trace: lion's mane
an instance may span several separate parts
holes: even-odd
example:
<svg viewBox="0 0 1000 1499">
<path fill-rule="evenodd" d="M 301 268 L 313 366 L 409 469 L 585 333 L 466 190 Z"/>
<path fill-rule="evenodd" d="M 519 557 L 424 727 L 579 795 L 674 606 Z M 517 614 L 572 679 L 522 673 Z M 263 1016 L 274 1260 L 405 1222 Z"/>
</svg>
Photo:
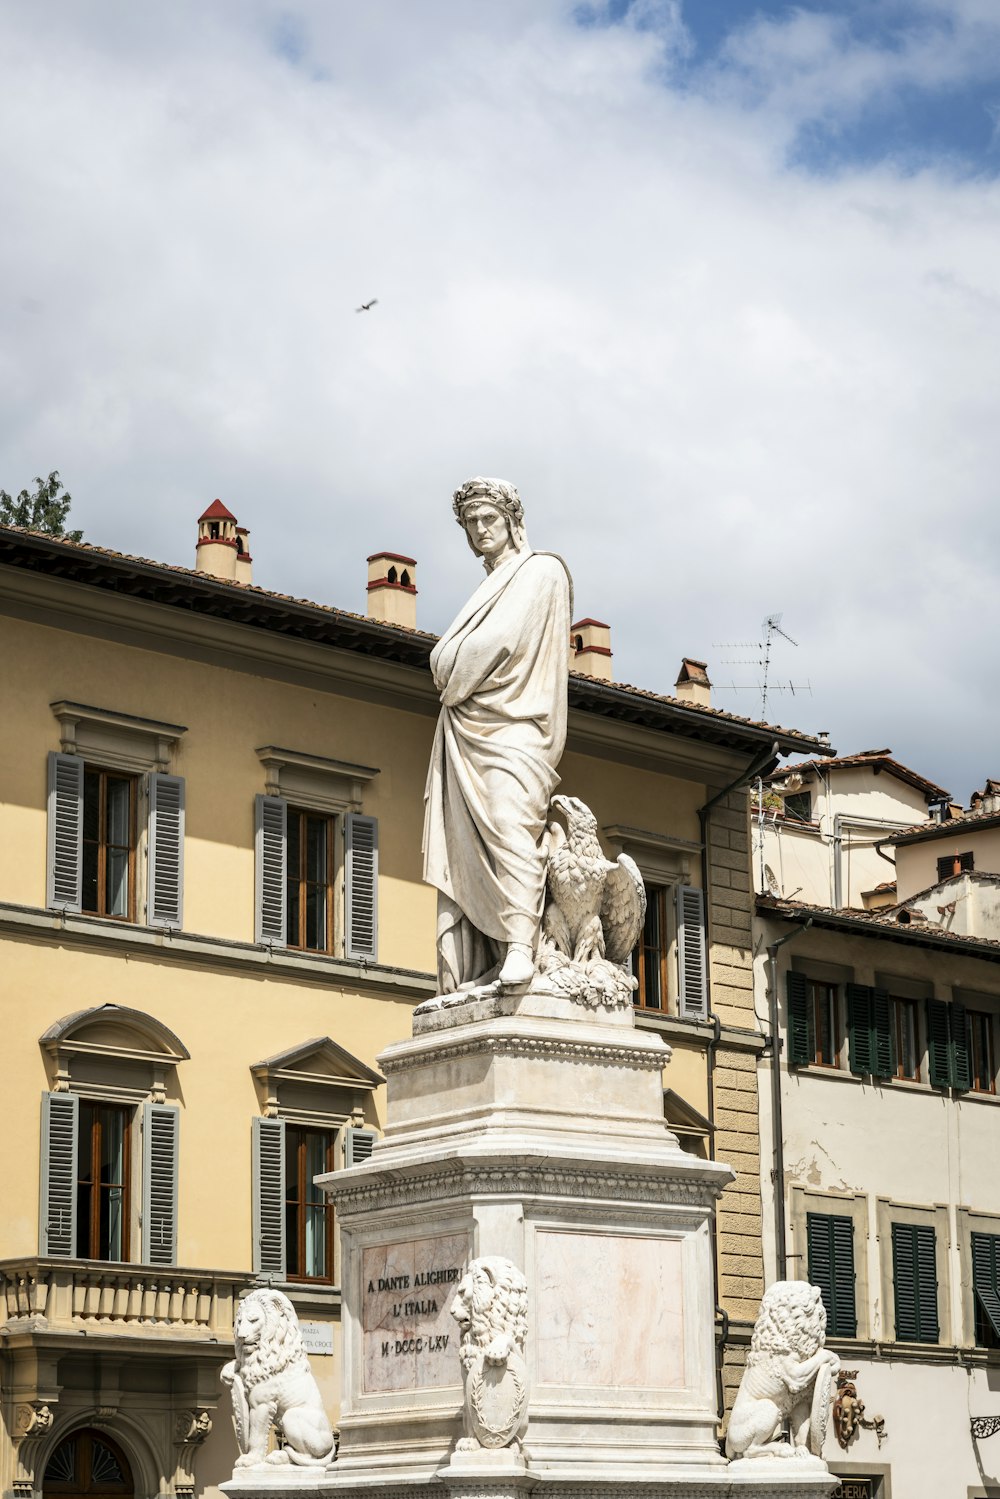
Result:
<svg viewBox="0 0 1000 1499">
<path fill-rule="evenodd" d="M 470 1344 L 476 1348 L 485 1348 L 506 1336 L 512 1346 L 519 1349 L 523 1347 L 527 1328 L 527 1283 L 522 1273 L 502 1257 L 486 1256 L 472 1262 L 456 1294 L 466 1300 L 470 1313 L 470 1327 L 463 1337 L 463 1345 Z"/>
<path fill-rule="evenodd" d="M 248 1389 L 289 1367 L 304 1364 L 309 1367 L 296 1314 L 290 1300 L 282 1292 L 269 1288 L 258 1288 L 240 1304 L 235 1330 L 236 1367 Z M 264 1310 L 264 1319 L 260 1337 L 256 1342 L 246 1343 L 241 1335 L 241 1319 L 245 1318 L 251 1301 Z"/>
<path fill-rule="evenodd" d="M 751 1353 L 765 1357 L 789 1355 L 801 1360 L 810 1357 L 824 1342 L 826 1327 L 826 1313 L 819 1288 L 808 1282 L 777 1282 L 765 1292 L 751 1341 Z"/>
</svg>

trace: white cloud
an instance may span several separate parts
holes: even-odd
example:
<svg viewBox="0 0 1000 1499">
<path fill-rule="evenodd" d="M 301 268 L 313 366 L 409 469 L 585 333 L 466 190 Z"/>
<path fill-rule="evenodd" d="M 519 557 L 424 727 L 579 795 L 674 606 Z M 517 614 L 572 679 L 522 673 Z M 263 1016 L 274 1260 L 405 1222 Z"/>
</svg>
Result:
<svg viewBox="0 0 1000 1499">
<path fill-rule="evenodd" d="M 0 177 L 5 205 L 0 272 L 0 484 L 10 489 L 57 465 L 75 495 L 73 518 L 90 540 L 180 563 L 192 560 L 195 516 L 218 493 L 251 528 L 259 583 L 360 609 L 366 554 L 384 545 L 419 557 L 422 623 L 439 629 L 475 579 L 450 513 L 450 491 L 471 472 L 500 473 L 521 485 L 534 544 L 563 550 L 576 574 L 578 611 L 611 619 L 621 677 L 669 691 L 682 653 L 708 657 L 717 680 L 747 679 L 714 643 L 749 638 L 776 608 L 800 646 L 779 656 L 779 676 L 813 682 L 813 697 L 773 700 L 776 718 L 829 730 L 844 750 L 879 742 L 959 792 L 991 772 L 991 647 L 1000 623 L 993 564 L 1000 538 L 996 514 L 1000 192 L 992 181 L 870 167 L 819 180 L 783 165 L 807 92 L 843 111 L 890 66 L 816 18 L 799 18 L 759 53 L 755 105 L 734 90 L 670 82 L 685 41 L 672 6 L 629 26 L 576 26 L 569 3 L 374 0 L 354 5 L 178 4 L 167 7 L 53 4 L 3 12 Z M 726 695 L 720 705 L 755 712 L 753 694 Z M 955 18 L 977 22 L 971 0 Z"/>
</svg>

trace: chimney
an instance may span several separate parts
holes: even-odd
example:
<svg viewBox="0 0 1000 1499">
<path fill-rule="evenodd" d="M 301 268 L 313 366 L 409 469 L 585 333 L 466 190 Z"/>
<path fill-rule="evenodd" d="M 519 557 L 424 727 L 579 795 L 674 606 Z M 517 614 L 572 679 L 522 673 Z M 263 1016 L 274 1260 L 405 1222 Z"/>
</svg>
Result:
<svg viewBox="0 0 1000 1499">
<path fill-rule="evenodd" d="M 689 658 L 683 658 L 679 674 L 675 684 L 675 694 L 677 698 L 689 703 L 707 707 L 711 707 L 711 684 L 707 674 L 707 663 Z"/>
<path fill-rule="evenodd" d="M 571 625 L 570 654 L 570 667 L 577 671 L 608 682 L 613 681 L 612 655 L 609 625 L 591 618 L 585 618 Z"/>
<path fill-rule="evenodd" d="M 216 499 L 198 519 L 199 534 L 196 549 L 196 570 L 226 581 L 248 583 L 252 582 L 252 560 L 249 550 L 249 531 L 238 525 L 235 517 L 220 500 Z"/>
<path fill-rule="evenodd" d="M 415 559 L 386 551 L 381 551 L 368 557 L 367 616 L 372 619 L 413 629 L 417 627 L 416 606 Z"/>
</svg>

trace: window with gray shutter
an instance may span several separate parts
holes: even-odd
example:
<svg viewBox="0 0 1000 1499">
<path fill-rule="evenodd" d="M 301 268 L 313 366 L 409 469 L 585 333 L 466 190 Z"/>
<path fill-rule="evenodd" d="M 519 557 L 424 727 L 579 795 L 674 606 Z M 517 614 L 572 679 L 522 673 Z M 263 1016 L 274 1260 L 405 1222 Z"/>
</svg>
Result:
<svg viewBox="0 0 1000 1499">
<path fill-rule="evenodd" d="M 152 1265 L 175 1265 L 177 1257 L 177 1204 L 179 1113 L 177 1108 L 148 1102 L 143 1108 L 143 1219 L 142 1228 L 143 1262 Z"/>
<path fill-rule="evenodd" d="M 345 818 L 346 859 L 345 864 L 346 914 L 345 955 L 352 959 L 377 960 L 378 912 L 377 908 L 378 862 L 378 821 L 373 817 L 350 813 Z"/>
<path fill-rule="evenodd" d="M 976 1343 L 981 1346 L 1000 1348 L 1000 1236 L 974 1231 L 971 1235 L 971 1251 L 972 1261 Z"/>
<path fill-rule="evenodd" d="M 679 990 L 679 1013 L 682 1018 L 707 1018 L 707 987 L 704 902 L 702 891 L 696 887 L 681 885 L 677 889 L 677 915 Z"/>
<path fill-rule="evenodd" d="M 286 946 L 286 889 L 287 804 L 283 798 L 257 795 L 255 805 L 255 942 L 272 946 Z"/>
<path fill-rule="evenodd" d="M 344 1132 L 345 1167 L 357 1166 L 371 1157 L 378 1135 L 376 1131 L 351 1126 L 347 1126 Z"/>
<path fill-rule="evenodd" d="M 76 1185 L 79 1115 L 79 1099 L 71 1093 L 51 1093 L 42 1095 L 40 1223 L 39 1245 L 41 1255 L 74 1257 L 76 1248 Z"/>
<path fill-rule="evenodd" d="M 47 879 L 46 904 L 50 908 L 79 914 L 82 907 L 83 781 L 84 765 L 80 757 L 52 752 L 48 757 Z"/>
<path fill-rule="evenodd" d="M 253 1226 L 253 1269 L 256 1274 L 284 1279 L 286 1270 L 284 1195 L 284 1145 L 285 1124 L 281 1118 L 255 1117 L 252 1122 Z"/>
<path fill-rule="evenodd" d="M 185 788 L 183 778 L 164 774 L 150 774 L 149 779 L 149 820 L 147 921 L 151 925 L 174 929 L 182 928 L 183 862 L 185 808 Z"/>
</svg>

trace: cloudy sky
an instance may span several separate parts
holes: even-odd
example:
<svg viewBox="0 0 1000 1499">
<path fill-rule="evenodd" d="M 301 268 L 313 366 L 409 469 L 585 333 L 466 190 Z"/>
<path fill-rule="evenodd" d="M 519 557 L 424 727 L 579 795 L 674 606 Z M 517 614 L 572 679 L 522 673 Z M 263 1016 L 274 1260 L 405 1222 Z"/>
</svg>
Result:
<svg viewBox="0 0 1000 1499">
<path fill-rule="evenodd" d="M 707 659 L 716 686 L 754 684 L 762 620 L 777 611 L 797 647 L 779 640 L 772 667 L 772 720 L 830 734 L 841 751 L 883 746 L 962 797 L 1000 769 L 996 730 L 1000 452 L 1000 4 L 993 0 L 415 0 L 173 0 L 166 6 L 107 0 L 10 0 L 0 12 L 0 486 L 13 491 L 57 467 L 74 497 L 72 520 L 92 542 L 174 563 L 193 563 L 196 515 L 217 495 L 251 528 L 256 581 L 266 587 L 363 610 L 366 554 L 384 547 L 419 558 L 420 624 L 439 631 L 476 581 L 475 565 L 450 514 L 450 492 L 471 473 L 500 474 L 521 487 L 533 545 L 563 551 L 575 575 L 577 612 L 611 621 L 618 679 L 670 692 L 682 654 Z M 717 705 L 757 716 L 758 691 L 716 691 Z"/>
</svg>

